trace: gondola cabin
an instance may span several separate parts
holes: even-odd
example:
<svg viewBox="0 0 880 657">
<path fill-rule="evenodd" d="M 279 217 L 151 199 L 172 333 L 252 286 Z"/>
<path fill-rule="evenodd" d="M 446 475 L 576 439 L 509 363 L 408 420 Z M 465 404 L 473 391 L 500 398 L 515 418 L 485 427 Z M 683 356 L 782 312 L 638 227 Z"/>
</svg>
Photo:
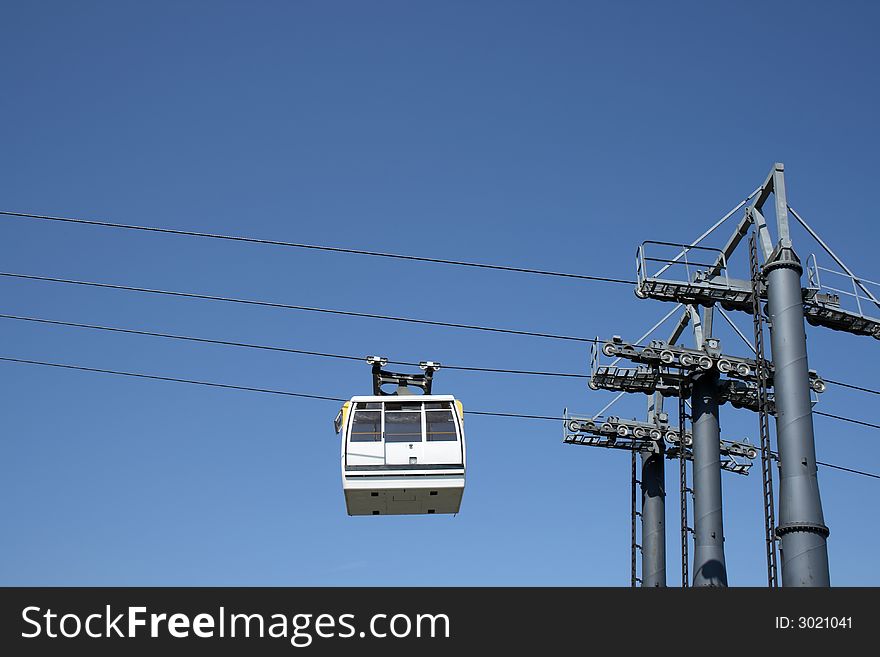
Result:
<svg viewBox="0 0 880 657">
<path fill-rule="evenodd" d="M 454 514 L 459 512 L 465 481 L 466 451 L 463 424 L 462 404 L 450 395 L 382 395 L 358 396 L 345 403 L 335 422 L 336 431 L 342 435 L 341 460 L 343 487 L 348 515 Z"/>
</svg>

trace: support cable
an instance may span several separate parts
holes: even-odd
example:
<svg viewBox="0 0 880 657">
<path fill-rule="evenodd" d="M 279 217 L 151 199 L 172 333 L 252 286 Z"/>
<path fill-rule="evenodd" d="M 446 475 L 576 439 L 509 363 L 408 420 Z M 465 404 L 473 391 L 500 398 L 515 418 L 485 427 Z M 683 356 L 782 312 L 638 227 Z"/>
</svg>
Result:
<svg viewBox="0 0 880 657">
<path fill-rule="evenodd" d="M 721 315 L 735 332 L 741 339 L 749 348 L 753 353 L 757 353 L 755 348 L 724 310 L 720 307 L 717 308 Z"/>
<path fill-rule="evenodd" d="M 635 285 L 636 281 L 610 277 L 586 275 L 510 266 L 409 255 L 350 248 L 310 244 L 232 235 L 228 235 L 159 227 L 134 225 L 107 221 L 9 211 L 0 211 L 0 215 L 11 217 L 105 227 L 127 230 L 203 238 L 311 250 L 421 262 L 531 274 L 619 284 Z"/>
<path fill-rule="evenodd" d="M 137 292 L 141 293 L 248 305 L 355 317 L 417 324 L 514 335 L 587 343 L 595 343 L 597 339 L 546 333 L 428 320 L 333 309 L 328 309 L 260 300 L 234 298 L 196 293 L 164 290 L 90 281 L 86 281 L 8 272 L 0 272 L 2 277 L 81 286 Z"/>
<path fill-rule="evenodd" d="M 846 265 L 830 248 L 821 238 L 791 206 L 786 206 L 791 213 L 802 226 L 819 244 L 829 255 L 851 278 L 875 305 L 880 309 L 880 302 L 868 288 L 864 285 L 863 280 L 856 276 Z"/>
<path fill-rule="evenodd" d="M 813 414 L 843 421 L 867 427 L 871 428 L 880 429 L 880 424 L 876 424 L 864 421 L 819 411 L 813 411 Z"/>
<path fill-rule="evenodd" d="M 344 398 L 295 392 L 283 390 L 228 384 L 175 377 L 155 375 L 51 362 L 5 356 L 0 356 L 0 362 L 34 365 L 55 368 L 113 375 L 158 381 L 179 383 L 216 388 L 319 400 L 324 401 L 343 402 L 350 401 Z M 466 410 L 465 414 L 508 418 L 531 419 L 560 422 L 568 418 L 550 416 L 514 413 Z M 816 461 L 820 465 L 880 479 L 880 474 L 872 473 Z"/>
<path fill-rule="evenodd" d="M 707 237 L 725 222 L 732 216 L 757 194 L 761 191 L 762 187 L 758 187 L 744 199 L 695 240 L 679 254 L 674 257 L 671 261 L 657 272 L 654 277 L 657 278 L 681 258 L 685 256 L 690 249 L 697 246 Z"/>
<path fill-rule="evenodd" d="M 162 338 L 208 344 L 246 348 L 269 351 L 357 361 L 363 361 L 364 357 L 323 352 L 277 346 L 225 340 L 110 326 L 65 321 L 0 313 L 0 319 L 5 319 L 96 330 Z M 590 375 L 573 373 L 454 365 L 443 365 L 444 369 L 473 372 L 589 379 Z M 880 429 L 880 425 L 860 420 L 814 410 L 814 414 L 873 428 Z M 609 408 L 627 393 L 621 392 L 592 417 L 602 417 Z M 876 394 L 880 392 L 831 380 L 824 379 L 826 382 Z M 419 366 L 418 362 L 392 360 L 388 363 L 409 366 Z M 562 420 L 564 418 L 541 416 L 529 416 L 538 419 Z"/>
<path fill-rule="evenodd" d="M 876 395 L 880 395 L 880 390 L 875 390 L 860 386 L 823 378 L 826 383 L 838 386 L 856 390 Z"/>
<path fill-rule="evenodd" d="M 225 346 L 231 346 L 252 349 L 355 361 L 361 362 L 365 357 L 337 354 L 285 347 L 216 339 L 111 326 L 99 325 L 0 313 L 0 319 L 4 319 L 53 325 L 136 335 Z M 585 374 L 509 369 L 450 365 L 443 364 L 443 369 L 466 371 L 509 374 L 589 379 L 589 375 Z M 419 362 L 397 361 L 391 360 L 390 364 L 419 367 Z"/>
</svg>

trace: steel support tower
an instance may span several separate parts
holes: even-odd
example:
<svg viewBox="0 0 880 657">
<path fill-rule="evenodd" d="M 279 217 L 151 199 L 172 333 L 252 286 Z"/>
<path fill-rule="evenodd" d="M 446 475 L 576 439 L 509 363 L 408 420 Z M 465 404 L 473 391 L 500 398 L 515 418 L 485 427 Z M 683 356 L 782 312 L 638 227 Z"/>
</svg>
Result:
<svg viewBox="0 0 880 657">
<path fill-rule="evenodd" d="M 866 287 L 871 282 L 856 278 L 819 236 L 787 204 L 783 164 L 775 163 L 764 183 L 737 207 L 745 207 L 745 212 L 735 231 L 720 250 L 698 245 L 718 224 L 688 246 L 661 242 L 644 242 L 637 251 L 637 297 L 677 302 L 690 308 L 682 314 L 675 335 L 694 318 L 694 306 L 712 307 L 718 302 L 724 309 L 759 314 L 765 298 L 773 362 L 766 362 L 760 353 L 754 363 L 763 370 L 757 380 L 748 381 L 745 389 L 736 384 L 721 393 L 734 405 L 756 411 L 761 418 L 762 462 L 769 584 L 775 582 L 775 540 L 778 536 L 781 550 L 782 581 L 784 586 L 828 586 L 830 582 L 826 540 L 829 533 L 823 515 L 817 477 L 811 391 L 821 393 L 825 384 L 808 369 L 804 318 L 814 325 L 880 338 L 880 319 L 866 315 L 861 306 L 862 298 L 880 308 L 880 301 Z M 829 271 L 815 264 L 807 287 L 802 289 L 803 266 L 794 249 L 789 230 L 789 212 L 845 272 L 853 286 L 852 294 L 821 285 L 819 271 Z M 732 279 L 727 261 L 753 226 L 763 264 L 759 274 L 753 266 L 749 281 Z M 773 531 L 772 476 L 768 463 L 769 439 L 766 417 L 769 413 L 775 415 L 780 471 L 778 527 Z M 774 200 L 778 240 L 774 243 L 762 211 L 772 194 Z M 631 391 L 651 378 L 640 373 L 625 380 Z M 857 310 L 845 309 L 838 300 L 840 292 L 854 298 Z M 658 258 L 654 253 L 672 248 L 680 249 L 675 256 Z M 756 340 L 761 326 L 756 321 Z"/>
<path fill-rule="evenodd" d="M 665 458 L 679 458 L 681 528 L 682 586 L 690 586 L 689 543 L 694 530 L 688 521 L 688 496 L 693 497 L 695 487 L 688 484 L 686 462 L 708 461 L 713 463 L 719 478 L 721 470 L 746 475 L 751 464 L 736 459 L 755 459 L 758 450 L 749 443 L 721 439 L 717 419 L 717 407 L 722 402 L 749 405 L 754 394 L 749 387 L 754 376 L 755 361 L 722 354 L 719 341 L 709 338 L 703 340 L 703 326 L 711 332 L 711 309 L 697 331 L 701 348 L 693 349 L 676 346 L 665 341 L 653 341 L 646 347 L 626 343 L 618 337 L 593 347 L 590 388 L 644 393 L 649 395 L 648 422 L 629 421 L 616 417 L 570 417 L 566 411 L 564 441 L 568 443 L 633 450 L 631 469 L 631 582 L 633 586 L 659 587 L 666 585 L 665 504 Z M 726 586 L 723 564 L 723 544 L 714 537 L 723 537 L 719 514 L 700 514 L 699 521 L 705 528 L 706 541 L 701 541 L 696 552 L 697 586 Z M 710 399 L 714 404 L 715 429 L 705 422 L 700 423 L 701 439 L 700 444 L 685 430 L 687 417 L 684 406 L 694 387 L 694 380 L 701 380 L 711 390 Z M 674 395 L 680 400 L 678 429 L 669 425 L 668 414 L 663 412 L 663 397 Z M 720 481 L 714 480 L 702 464 L 699 486 L 717 489 L 713 506 L 720 511 Z M 616 363 L 623 359 L 632 361 L 637 367 L 619 367 Z M 609 365 L 601 365 L 601 356 L 616 359 Z M 726 372 L 725 386 L 719 385 L 719 372 Z M 641 470 L 635 457 L 636 450 L 641 454 Z M 637 506 L 637 492 L 641 488 L 641 506 Z M 640 574 L 638 560 L 640 552 L 642 557 Z M 715 439 L 714 448 L 707 443 Z"/>
<path fill-rule="evenodd" d="M 665 486 L 665 447 L 662 440 L 656 443 L 656 449 L 643 449 L 639 451 L 641 467 L 640 483 L 641 487 L 641 542 L 642 562 L 641 585 L 645 587 L 666 587 Z M 648 423 L 655 423 L 657 415 L 662 412 L 662 397 L 656 393 L 649 398 Z"/>
<path fill-rule="evenodd" d="M 801 281 L 803 268 L 790 240 L 783 165 L 777 162 L 756 204 L 758 210 L 771 191 L 774 195 L 779 240 L 763 269 L 767 285 L 768 310 L 773 361 L 777 442 L 781 467 L 779 501 L 779 523 L 776 530 L 781 545 L 783 586 L 830 586 L 830 579 L 827 546 L 828 528 L 825 524 L 818 484 L 814 432 L 809 383 L 803 296 Z"/>
<path fill-rule="evenodd" d="M 826 526 L 818 487 L 812 408 L 826 383 L 808 367 L 805 323 L 880 339 L 880 318 L 866 314 L 880 308 L 880 296 L 868 288 L 879 284 L 857 277 L 794 209 L 787 204 L 783 164 L 776 163 L 763 183 L 690 245 L 645 240 L 636 251 L 636 297 L 676 303 L 685 308 L 667 341 L 652 340 L 648 346 L 625 343 L 618 335 L 592 351 L 590 385 L 591 389 L 680 397 L 679 430 L 671 429 L 663 418 L 667 458 L 680 458 L 683 587 L 688 585 L 688 534 L 695 533 L 694 585 L 726 585 L 721 516 L 720 469 L 746 474 L 750 464 L 739 463 L 734 456 L 756 457 L 757 451 L 747 443 L 736 444 L 718 439 L 718 407 L 725 403 L 757 412 L 759 423 L 768 586 L 778 586 L 780 566 L 783 586 L 830 586 Z M 662 423 L 615 424 L 622 441 L 595 427 L 596 417 L 566 433 L 565 443 L 642 450 L 642 466 L 640 474 L 633 458 L 633 582 L 638 549 L 643 553 L 642 585 L 650 581 L 651 565 L 660 554 L 646 551 L 652 527 L 661 527 L 651 519 L 653 505 L 664 498 L 647 494 L 663 477 L 656 439 L 643 439 Z M 711 339 L 712 309 L 718 303 L 724 310 L 750 313 L 754 324 L 754 359 L 721 354 L 717 340 Z M 806 287 L 801 287 L 804 268 L 793 246 L 789 230 L 790 214 L 844 272 L 822 267 L 813 256 L 808 262 Z M 751 230 L 748 281 L 734 278 L 727 262 Z M 721 249 L 700 245 L 703 240 L 743 207 L 745 213 Z M 762 211 L 772 195 L 778 236 L 775 242 Z M 677 345 L 683 329 L 692 322 L 696 348 Z M 685 431 L 685 401 L 692 398 L 693 443 Z M 687 494 L 694 493 L 694 530 L 688 526 Z M 770 331 L 771 360 L 765 359 L 764 318 Z M 773 456 L 779 463 L 778 501 L 774 499 Z M 777 456 L 772 450 L 769 417 L 775 417 Z M 689 489 L 685 460 L 694 460 L 694 484 Z M 825 284 L 826 275 L 844 277 L 843 288 Z M 635 486 L 642 485 L 642 512 L 637 514 Z M 750 341 L 721 310 L 722 315 L 746 343 Z M 637 517 L 642 519 L 642 545 L 637 542 Z M 628 439 L 628 431 L 641 431 L 642 440 Z M 599 364 L 601 355 L 615 359 L 607 365 Z M 645 339 L 676 310 L 644 334 Z M 707 308 L 702 323 L 697 308 Z M 617 366 L 625 358 L 631 366 Z"/>
<path fill-rule="evenodd" d="M 727 587 L 727 575 L 724 548 L 722 502 L 722 489 L 719 446 L 720 430 L 718 415 L 718 371 L 710 370 L 693 376 L 692 391 L 693 455 L 694 527 L 693 587 L 710 586 Z"/>
</svg>

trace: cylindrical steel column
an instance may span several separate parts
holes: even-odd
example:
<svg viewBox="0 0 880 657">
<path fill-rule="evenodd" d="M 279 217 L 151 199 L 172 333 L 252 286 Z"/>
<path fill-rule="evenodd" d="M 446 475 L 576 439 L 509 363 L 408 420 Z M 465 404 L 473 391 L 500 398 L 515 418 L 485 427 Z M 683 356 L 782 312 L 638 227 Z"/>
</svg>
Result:
<svg viewBox="0 0 880 657">
<path fill-rule="evenodd" d="M 660 452 L 641 451 L 641 486 L 642 500 L 641 511 L 642 533 L 642 569 L 641 578 L 643 587 L 666 587 L 665 502 L 665 480 L 664 447 L 662 439 L 659 443 Z"/>
<path fill-rule="evenodd" d="M 697 374 L 693 380 L 692 396 L 693 434 L 694 543 L 693 569 L 694 573 L 693 586 L 712 586 L 723 587 L 728 585 L 723 543 L 722 490 L 720 459 L 720 429 L 718 417 L 718 373 L 713 370 Z"/>
<path fill-rule="evenodd" d="M 781 542 L 782 586 L 830 586 L 830 579 L 826 539 L 829 532 L 824 520 L 818 484 L 807 357 L 801 282 L 802 269 L 799 259 L 791 247 L 778 247 L 764 268 L 768 289 L 768 310 L 770 319 L 772 354 L 774 368 L 773 387 L 775 395 L 777 440 L 780 462 L 779 523 L 776 530 Z"/>
</svg>

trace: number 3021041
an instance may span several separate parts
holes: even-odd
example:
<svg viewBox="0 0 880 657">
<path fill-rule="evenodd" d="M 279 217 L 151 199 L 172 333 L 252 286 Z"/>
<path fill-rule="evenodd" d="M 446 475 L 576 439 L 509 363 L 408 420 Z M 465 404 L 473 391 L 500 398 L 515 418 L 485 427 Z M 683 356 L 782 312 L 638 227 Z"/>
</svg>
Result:
<svg viewBox="0 0 880 657">
<path fill-rule="evenodd" d="M 794 618 L 785 616 L 777 616 L 775 620 L 775 629 L 852 629 L 853 625 L 852 617 L 820 616 L 803 616 Z"/>
</svg>

